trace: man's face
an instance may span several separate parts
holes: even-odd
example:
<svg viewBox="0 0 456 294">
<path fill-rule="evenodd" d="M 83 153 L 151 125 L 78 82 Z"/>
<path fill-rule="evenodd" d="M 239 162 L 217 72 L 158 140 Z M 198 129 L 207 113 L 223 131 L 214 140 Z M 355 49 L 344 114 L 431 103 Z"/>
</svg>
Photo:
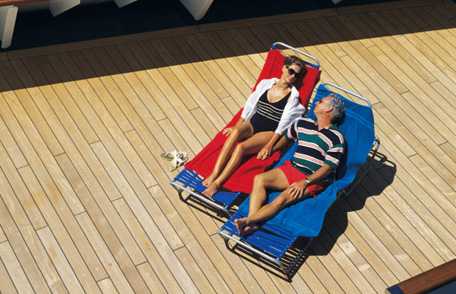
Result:
<svg viewBox="0 0 456 294">
<path fill-rule="evenodd" d="M 327 96 L 318 101 L 317 106 L 316 104 L 314 112 L 317 113 L 328 112 L 332 111 L 333 106 L 332 105 L 332 99 L 334 99 L 333 97 L 329 96 Z"/>
</svg>

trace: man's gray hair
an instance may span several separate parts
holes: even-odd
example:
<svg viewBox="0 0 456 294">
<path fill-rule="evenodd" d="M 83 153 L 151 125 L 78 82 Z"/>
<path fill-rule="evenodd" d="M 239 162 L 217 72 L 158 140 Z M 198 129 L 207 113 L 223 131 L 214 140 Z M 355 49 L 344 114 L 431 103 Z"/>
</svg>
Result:
<svg viewBox="0 0 456 294">
<path fill-rule="evenodd" d="M 345 113 L 345 109 L 343 101 L 337 95 L 331 94 L 328 96 L 332 97 L 331 101 L 331 105 L 333 109 L 332 112 L 332 117 L 331 121 L 334 123 L 339 123 L 342 119 L 343 118 Z"/>
</svg>

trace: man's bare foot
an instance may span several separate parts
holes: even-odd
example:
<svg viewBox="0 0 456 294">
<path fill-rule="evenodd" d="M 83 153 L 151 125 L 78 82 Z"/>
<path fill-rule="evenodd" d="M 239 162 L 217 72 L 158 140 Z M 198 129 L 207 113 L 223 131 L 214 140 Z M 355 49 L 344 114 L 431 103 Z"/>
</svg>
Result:
<svg viewBox="0 0 456 294">
<path fill-rule="evenodd" d="M 234 223 L 238 230 L 240 235 L 243 236 L 250 234 L 257 230 L 259 227 L 258 225 L 254 224 L 250 224 L 248 218 L 246 217 L 242 218 L 241 218 L 234 220 Z"/>
<path fill-rule="evenodd" d="M 220 185 L 216 183 L 218 182 L 213 181 L 202 193 L 202 195 L 203 195 L 210 198 L 217 192 L 218 192 L 219 186 Z"/>
<path fill-rule="evenodd" d="M 208 187 L 213 183 L 216 178 L 216 176 L 212 174 L 206 178 L 202 183 L 204 186 Z"/>
<path fill-rule="evenodd" d="M 245 218 L 239 218 L 234 220 L 234 223 L 236 227 L 240 233 L 241 236 L 242 234 L 243 229 L 244 231 L 244 227 L 248 225 L 248 221 L 247 217 L 243 217 Z"/>
<path fill-rule="evenodd" d="M 240 234 L 241 236 L 245 236 L 251 234 L 260 228 L 259 227 L 259 226 L 255 224 L 251 224 L 253 225 L 249 225 L 245 226 L 243 230 Z"/>
</svg>

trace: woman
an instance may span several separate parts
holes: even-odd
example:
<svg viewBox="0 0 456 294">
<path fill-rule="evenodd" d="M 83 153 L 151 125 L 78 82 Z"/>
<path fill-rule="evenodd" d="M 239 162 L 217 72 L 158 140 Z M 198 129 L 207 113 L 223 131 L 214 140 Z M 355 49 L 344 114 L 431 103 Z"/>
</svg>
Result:
<svg viewBox="0 0 456 294">
<path fill-rule="evenodd" d="M 291 56 L 286 58 L 280 79 L 275 78 L 262 80 L 257 86 L 256 90 L 251 94 L 247 100 L 240 118 L 234 127 L 224 129 L 223 132 L 228 137 L 220 153 L 213 170 L 209 177 L 202 182 L 207 188 L 201 193 L 208 197 L 212 197 L 226 180 L 240 164 L 243 156 L 258 153 L 257 158 L 264 160 L 271 154 L 272 149 L 282 134 L 291 124 L 296 118 L 302 115 L 306 108 L 300 104 L 299 93 L 294 84 L 300 81 L 306 73 L 306 68 L 304 62 L 296 56 Z"/>
</svg>

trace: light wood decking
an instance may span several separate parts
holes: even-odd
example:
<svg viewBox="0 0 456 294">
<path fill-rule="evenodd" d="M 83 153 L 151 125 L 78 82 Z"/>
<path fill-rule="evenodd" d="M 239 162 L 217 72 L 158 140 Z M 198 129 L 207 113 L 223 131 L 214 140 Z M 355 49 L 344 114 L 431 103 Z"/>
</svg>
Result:
<svg viewBox="0 0 456 294">
<path fill-rule="evenodd" d="M 335 10 L 327 10 L 179 29 L 12 52 L 0 53 L 0 292 L 5 293 L 81 293 L 181 292 L 260 293 L 359 293 L 384 292 L 385 288 L 455 258 L 456 242 L 456 5 L 448 0 L 420 1 L 413 0 Z M 221 223 L 179 201 L 176 193 L 167 183 L 174 174 L 160 157 L 162 151 L 176 149 L 197 153 L 242 105 L 262 67 L 268 47 L 277 40 L 308 50 L 320 58 L 323 72 L 321 81 L 332 81 L 371 98 L 374 102 L 377 135 L 382 143 L 381 151 L 392 161 L 371 173 L 353 194 L 330 211 L 323 233 L 312 246 L 312 253 L 290 283 L 229 252 L 216 232 Z"/>
</svg>

